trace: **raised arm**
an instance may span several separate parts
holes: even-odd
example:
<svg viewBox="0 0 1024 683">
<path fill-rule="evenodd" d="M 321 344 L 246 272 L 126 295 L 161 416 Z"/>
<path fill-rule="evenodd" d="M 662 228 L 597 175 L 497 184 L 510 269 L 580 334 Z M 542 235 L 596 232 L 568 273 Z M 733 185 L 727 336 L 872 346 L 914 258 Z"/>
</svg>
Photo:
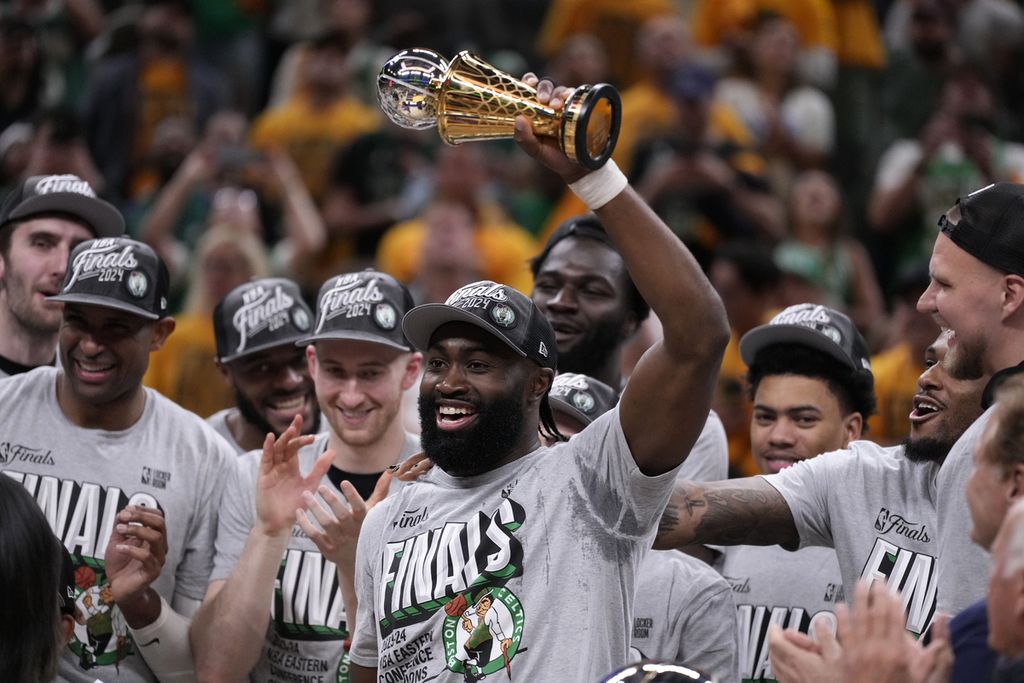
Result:
<svg viewBox="0 0 1024 683">
<path fill-rule="evenodd" d="M 654 476 L 672 470 L 684 459 L 699 435 L 708 414 L 722 356 L 730 334 L 723 304 L 691 253 L 625 180 L 611 162 L 600 170 L 588 174 L 584 168 L 568 159 L 553 140 L 536 138 L 525 117 L 517 119 L 516 138 L 523 150 L 555 171 L 594 209 L 622 256 L 637 287 L 662 322 L 665 336 L 648 350 L 636 366 L 620 402 L 621 425 L 635 460 L 643 473 Z M 549 81 L 538 83 L 538 99 L 560 109 L 562 91 L 554 92 Z M 537 80 L 529 75 L 523 80 L 531 84 Z M 621 188 L 615 195 L 605 201 L 609 193 Z M 592 199 L 604 193 L 599 201 Z"/>
<path fill-rule="evenodd" d="M 296 511 L 305 504 L 304 492 L 315 490 L 330 465 L 335 453 L 329 449 L 320 456 L 306 477 L 299 470 L 298 455 L 299 449 L 312 441 L 312 436 L 300 437 L 301 417 L 296 417 L 295 422 L 276 440 L 269 434 L 264 444 L 255 493 L 257 513 L 256 523 L 246 537 L 244 547 L 228 579 L 211 583 L 202 605 L 193 620 L 190 635 L 198 677 L 203 681 L 238 680 L 244 679 L 258 661 L 269 621 L 274 585 L 296 518 Z M 226 528 L 222 517 L 218 535 Z"/>
<path fill-rule="evenodd" d="M 654 549 L 674 549 L 693 544 L 738 545 L 780 545 L 788 549 L 796 549 L 799 544 L 799 536 L 792 513 L 783 496 L 770 484 L 759 476 L 715 482 L 678 481 L 675 486 L 659 526 L 654 545 Z"/>
</svg>

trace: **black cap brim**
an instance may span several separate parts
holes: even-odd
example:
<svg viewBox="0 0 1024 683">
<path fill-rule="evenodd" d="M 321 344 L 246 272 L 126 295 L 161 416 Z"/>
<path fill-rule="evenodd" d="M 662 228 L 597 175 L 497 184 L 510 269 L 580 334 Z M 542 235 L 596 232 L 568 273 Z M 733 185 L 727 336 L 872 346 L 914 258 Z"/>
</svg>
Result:
<svg viewBox="0 0 1024 683">
<path fill-rule="evenodd" d="M 241 352 L 218 357 L 218 361 L 222 363 L 227 363 L 264 351 L 275 348 L 286 346 L 305 346 L 309 343 L 301 339 L 289 339 L 285 338 L 250 347 Z"/>
<path fill-rule="evenodd" d="M 26 220 L 34 216 L 49 213 L 62 213 L 81 218 L 90 227 L 97 237 L 119 237 L 125 234 L 125 222 L 123 216 L 115 207 L 100 199 L 87 197 L 80 194 L 67 192 L 40 195 L 29 198 L 19 204 L 8 216 L 5 225 L 15 221 Z"/>
<path fill-rule="evenodd" d="M 864 370 L 855 365 L 850 357 L 835 343 L 820 332 L 801 325 L 774 324 L 753 329 L 740 339 L 740 354 L 743 361 L 748 367 L 752 364 L 757 353 L 765 347 L 776 344 L 800 344 L 823 352 L 850 368 L 856 370 Z"/>
<path fill-rule="evenodd" d="M 299 339 L 293 343 L 297 346 L 305 346 L 319 341 L 332 340 L 342 340 L 359 341 L 373 343 L 408 352 L 412 350 L 409 346 L 401 344 L 393 340 L 386 337 L 365 332 L 350 330 L 334 330 L 326 333 L 307 336 Z"/>
<path fill-rule="evenodd" d="M 595 418 L 582 412 L 574 406 L 560 398 L 552 397 L 549 394 L 549 402 L 553 412 L 561 412 L 579 421 L 584 425 L 588 425 L 592 423 Z"/>
<path fill-rule="evenodd" d="M 160 320 L 160 315 L 118 300 L 94 294 L 80 293 L 72 293 L 47 297 L 47 300 L 65 303 L 76 303 L 114 309 L 122 311 L 151 320 Z"/>
<path fill-rule="evenodd" d="M 477 316 L 464 310 L 447 305 L 448 304 L 424 304 L 410 310 L 403 318 L 402 325 L 405 335 L 413 346 L 420 351 L 426 351 L 429 347 L 431 339 L 438 328 L 447 323 L 456 322 L 464 322 L 482 329 L 494 336 L 507 345 L 519 355 L 526 358 L 527 354 L 516 344 L 497 329 Z"/>
</svg>

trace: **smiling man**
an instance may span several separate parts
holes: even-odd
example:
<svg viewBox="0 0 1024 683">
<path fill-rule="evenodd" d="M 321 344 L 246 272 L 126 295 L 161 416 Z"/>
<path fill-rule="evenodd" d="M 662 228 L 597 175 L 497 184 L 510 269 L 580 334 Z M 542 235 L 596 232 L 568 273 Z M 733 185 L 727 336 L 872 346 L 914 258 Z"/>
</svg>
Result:
<svg viewBox="0 0 1024 683">
<path fill-rule="evenodd" d="M 696 542 L 731 544 L 777 544 L 790 549 L 822 546 L 836 549 L 845 595 L 850 596 L 858 579 L 879 580 L 902 593 L 907 610 L 907 629 L 916 634 L 924 633 L 936 609 L 936 566 L 943 550 L 938 546 L 934 479 L 954 443 L 980 413 L 980 398 L 986 379 L 958 380 L 951 377 L 941 362 L 948 352 L 945 338 L 940 336 L 927 352 L 925 372 L 919 378 L 911 419 L 911 435 L 902 445 L 884 448 L 868 441 L 851 441 L 846 449 L 802 460 L 776 474 L 711 483 L 688 482 L 678 485 L 664 517 L 655 547 L 669 547 Z M 764 636 L 769 614 L 765 613 L 760 623 L 751 623 L 752 635 Z"/>
<path fill-rule="evenodd" d="M 353 683 L 386 680 L 478 681 L 486 676 L 519 681 L 595 681 L 627 661 L 636 574 L 678 470 L 706 421 L 715 380 L 729 332 L 722 304 L 690 253 L 639 197 L 612 163 L 591 173 L 566 157 L 553 139 L 537 139 L 524 116 L 516 121 L 516 139 L 523 150 L 553 170 L 596 212 L 633 276 L 638 289 L 664 323 L 664 337 L 641 358 L 618 404 L 568 441 L 549 448 L 541 446 L 539 432 L 556 433 L 548 393 L 559 361 L 556 334 L 538 306 L 510 286 L 483 280 L 460 288 L 445 303 L 417 306 L 402 321 L 408 338 L 426 357 L 419 402 L 424 452 L 437 466 L 369 511 L 359 541 L 356 571 L 359 617 L 351 654 Z M 479 652 L 486 635 L 464 627 L 463 616 L 488 594 L 495 625 L 486 652 Z M 563 94 L 546 81 L 538 83 L 538 101 L 560 108 Z M 578 657 L 580 642 L 597 644 Z"/>
<path fill-rule="evenodd" d="M 304 349 L 320 410 L 330 428 L 298 451 L 298 466 L 290 477 L 278 477 L 262 465 L 260 450 L 243 455 L 239 475 L 229 484 L 221 506 L 215 563 L 206 597 L 192 627 L 192 641 L 200 680 L 246 680 L 264 682 L 298 679 L 312 671 L 329 673 L 331 680 L 342 680 L 348 665 L 344 644 L 351 627 L 347 624 L 344 585 L 339 585 L 335 562 L 325 556 L 298 522 L 296 509 L 310 507 L 298 489 L 317 490 L 327 504 L 345 505 L 335 488 L 366 500 L 372 497 L 385 469 L 419 451 L 419 440 L 403 431 L 400 408 L 403 393 L 418 379 L 422 358 L 402 335 L 401 318 L 413 306 L 409 291 L 394 278 L 373 270 L 332 276 L 320 289 L 315 318 L 293 342 Z M 253 301 L 278 296 L 281 310 L 285 300 L 265 286 L 262 295 L 251 289 Z M 295 319 L 294 311 L 288 316 L 298 329 L 305 326 Z"/>
<path fill-rule="evenodd" d="M 284 278 L 263 278 L 250 281 L 229 292 L 213 311 L 218 367 L 230 384 L 235 396 L 236 406 L 218 412 L 208 418 L 208 423 L 241 453 L 260 448 L 268 432 L 277 436 L 284 432 L 298 414 L 303 417 L 303 434 L 320 432 L 321 416 L 304 349 L 295 343 L 308 335 L 312 326 L 312 313 L 303 300 L 297 284 Z"/>
<path fill-rule="evenodd" d="M 212 561 L 217 501 L 235 461 L 230 449 L 201 419 L 141 384 L 150 353 L 160 348 L 175 326 L 167 311 L 168 272 L 150 247 L 123 237 L 87 240 L 72 251 L 64 282 L 54 300 L 64 305 L 59 338 L 60 368 L 41 367 L 0 383 L 0 408 L 4 415 L 0 436 L 6 457 L 0 459 L 0 472 L 22 483 L 36 499 L 76 564 L 76 600 L 96 621 L 78 626 L 61 662 L 60 680 L 87 683 L 97 679 L 135 683 L 154 680 L 186 680 L 190 674 L 186 617 L 200 605 Z"/>
<path fill-rule="evenodd" d="M 918 311 L 930 314 L 937 324 L 950 334 L 948 362 L 952 376 L 969 379 L 996 375 L 1024 361 L 1024 250 L 1020 247 L 1024 236 L 1024 186 L 1012 183 L 995 183 L 961 198 L 939 221 L 941 232 L 936 238 L 929 264 L 931 283 L 918 302 Z M 954 614 L 985 596 L 991 560 L 988 553 L 969 540 L 970 518 L 964 512 L 964 495 L 972 467 L 972 453 L 993 412 L 990 408 L 967 430 L 951 451 L 935 482 L 939 499 L 938 534 L 941 551 L 939 563 L 939 608 Z"/>
<path fill-rule="evenodd" d="M 122 216 L 113 206 L 99 199 L 88 183 L 74 175 L 32 176 L 22 182 L 6 198 L 0 210 L 0 377 L 15 375 L 39 366 L 54 364 L 61 313 L 61 304 L 48 299 L 59 292 L 71 250 L 78 244 L 93 237 L 114 237 L 123 234 L 125 224 Z"/>
</svg>

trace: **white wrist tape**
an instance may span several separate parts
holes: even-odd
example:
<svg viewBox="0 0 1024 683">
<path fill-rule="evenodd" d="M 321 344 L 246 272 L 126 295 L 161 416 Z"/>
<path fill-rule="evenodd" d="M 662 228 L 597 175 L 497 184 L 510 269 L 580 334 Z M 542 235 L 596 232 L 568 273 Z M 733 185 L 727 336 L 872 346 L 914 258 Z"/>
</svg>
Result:
<svg viewBox="0 0 1024 683">
<path fill-rule="evenodd" d="M 161 596 L 161 609 L 159 617 L 153 623 L 138 629 L 131 629 L 132 636 L 139 650 L 152 672 L 163 682 L 194 680 L 194 664 L 189 637 L 190 621 L 173 610 L 169 604 Z"/>
<path fill-rule="evenodd" d="M 599 209 L 624 190 L 629 183 L 626 177 L 611 159 L 603 167 L 588 174 L 579 180 L 568 186 L 591 210 Z"/>
</svg>

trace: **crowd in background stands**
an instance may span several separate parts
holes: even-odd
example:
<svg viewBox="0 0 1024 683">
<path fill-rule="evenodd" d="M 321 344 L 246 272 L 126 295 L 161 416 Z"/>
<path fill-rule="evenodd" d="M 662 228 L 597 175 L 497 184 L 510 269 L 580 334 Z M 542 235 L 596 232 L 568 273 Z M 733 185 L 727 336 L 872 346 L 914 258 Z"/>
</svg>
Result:
<svg viewBox="0 0 1024 683">
<path fill-rule="evenodd" d="M 127 215 L 130 235 L 150 244 L 171 268 L 177 331 L 153 360 L 145 382 L 204 417 L 233 403 L 229 390 L 215 383 L 212 308 L 230 289 L 253 277 L 277 273 L 297 280 L 311 299 L 328 275 L 374 265 L 406 283 L 420 302 L 442 300 L 459 285 L 486 277 L 531 292 L 530 259 L 558 223 L 586 207 L 510 142 L 444 147 L 434 131 L 407 131 L 391 125 L 376 107 L 375 79 L 382 63 L 401 48 L 430 47 L 448 56 L 469 48 L 508 73 L 538 72 L 562 84 L 612 82 L 623 93 L 623 127 L 614 158 L 646 200 L 698 257 L 724 300 L 733 330 L 714 405 L 729 432 L 732 474 L 753 474 L 739 337 L 785 305 L 813 300 L 847 311 L 872 346 L 879 413 L 871 423 L 870 439 L 889 444 L 903 437 L 924 352 L 938 330 L 913 305 L 928 283 L 927 263 L 940 215 L 959 197 L 994 180 L 1024 181 L 1024 128 L 1018 115 L 1024 90 L 1024 12 L 1014 0 L 488 0 L 288 0 L 149 0 L 145 2 L 13 0 L 0 15 L 0 188 L 4 195 L 24 176 L 71 172 L 87 180 Z"/>
</svg>

